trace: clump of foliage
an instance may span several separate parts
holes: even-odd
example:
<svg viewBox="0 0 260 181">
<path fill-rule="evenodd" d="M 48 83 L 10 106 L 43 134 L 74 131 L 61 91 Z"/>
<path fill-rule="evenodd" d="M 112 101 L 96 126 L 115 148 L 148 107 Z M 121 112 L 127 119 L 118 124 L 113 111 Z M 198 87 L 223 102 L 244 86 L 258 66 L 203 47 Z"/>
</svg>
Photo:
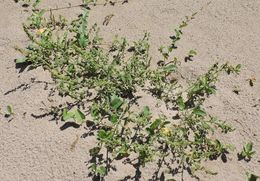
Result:
<svg viewBox="0 0 260 181">
<path fill-rule="evenodd" d="M 205 160 L 223 157 L 233 148 L 230 144 L 223 144 L 220 140 L 210 137 L 218 128 L 225 134 L 234 129 L 228 124 L 210 115 L 203 108 L 203 101 L 217 90 L 215 84 L 222 72 L 231 73 L 239 73 L 240 65 L 232 66 L 227 63 L 222 65 L 216 63 L 205 74 L 201 76 L 187 88 L 182 87 L 177 80 L 173 80 L 169 78 L 172 73 L 177 73 L 178 67 L 177 60 L 169 61 L 177 42 L 181 37 L 183 28 L 193 19 L 196 14 L 186 18 L 175 32 L 170 46 L 160 47 L 164 60 L 159 62 L 157 67 L 152 69 L 150 65 L 151 61 L 149 54 L 149 34 L 145 34 L 143 38 L 135 42 L 131 47 L 125 38 L 115 38 L 108 51 L 102 47 L 102 39 L 98 34 L 98 25 L 88 26 L 88 19 L 89 11 L 84 9 L 82 15 L 69 23 L 63 16 L 56 17 L 51 14 L 48 19 L 45 10 L 34 9 L 23 28 L 32 42 L 24 49 L 18 49 L 24 56 L 16 60 L 17 64 L 29 63 L 31 68 L 41 67 L 49 71 L 56 84 L 56 88 L 60 95 L 72 97 L 77 102 L 73 106 L 56 109 L 54 114 L 59 114 L 63 121 L 74 119 L 76 123 L 83 124 L 86 120 L 86 112 L 82 111 L 86 103 L 91 104 L 89 112 L 92 118 L 92 122 L 96 128 L 97 145 L 89 151 L 93 158 L 90 162 L 90 169 L 94 178 L 103 178 L 111 171 L 111 161 L 135 157 L 131 162 L 136 162 L 141 166 L 145 166 L 149 162 L 160 160 L 167 165 L 166 160 L 169 159 L 176 164 L 176 168 L 169 167 L 169 169 L 179 172 L 186 170 L 193 176 L 197 170 L 207 170 L 200 164 Z M 170 118 L 163 114 L 157 117 L 153 116 L 152 110 L 147 106 L 138 108 L 138 90 L 143 90 L 147 94 L 152 94 L 157 99 L 165 103 L 170 110 L 177 110 L 175 118 Z M 101 159 L 103 150 L 107 151 L 106 158 Z M 190 55 L 195 55 L 195 51 L 191 51 Z M 134 111 L 136 105 L 139 111 Z"/>
<path fill-rule="evenodd" d="M 243 149 L 238 155 L 239 159 L 243 159 L 247 161 L 250 161 L 252 157 L 255 153 L 255 151 L 253 151 L 253 144 L 254 143 L 251 142 L 247 143 L 244 147 L 243 145 Z"/>
</svg>

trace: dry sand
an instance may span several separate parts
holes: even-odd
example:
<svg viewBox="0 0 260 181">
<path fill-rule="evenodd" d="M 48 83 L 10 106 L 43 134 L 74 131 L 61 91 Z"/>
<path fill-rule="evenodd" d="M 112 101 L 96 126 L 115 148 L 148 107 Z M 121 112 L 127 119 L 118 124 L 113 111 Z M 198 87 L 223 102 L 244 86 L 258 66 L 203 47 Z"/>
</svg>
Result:
<svg viewBox="0 0 260 181">
<path fill-rule="evenodd" d="M 219 173 L 215 176 L 201 175 L 202 180 L 241 181 L 246 180 L 245 172 L 249 171 L 260 175 L 260 61 L 260 0 L 216 0 L 207 6 L 204 5 L 210 1 L 202 0 L 129 0 L 129 4 L 110 6 L 98 6 L 92 8 L 90 19 L 91 23 L 97 22 L 101 29 L 101 33 L 106 41 L 110 41 L 116 33 L 133 40 L 141 37 L 145 31 L 150 32 L 152 46 L 151 51 L 156 60 L 158 56 L 157 49 L 160 45 L 170 42 L 169 37 L 175 28 L 186 15 L 190 15 L 204 6 L 205 7 L 188 26 L 185 30 L 183 38 L 178 44 L 177 54 L 180 59 L 184 59 L 184 55 L 191 49 L 196 49 L 198 53 L 193 62 L 182 63 L 181 71 L 185 78 L 192 79 L 204 72 L 215 62 L 229 62 L 242 64 L 242 73 L 238 76 L 223 77 L 217 85 L 219 91 L 207 101 L 206 107 L 209 112 L 232 124 L 237 129 L 223 138 L 238 148 L 228 156 L 227 164 L 219 160 L 206 163 L 206 166 Z M 84 127 L 76 128 L 71 127 L 62 131 L 60 130 L 61 122 L 50 121 L 46 118 L 36 119 L 31 116 L 32 113 L 39 114 L 43 112 L 39 108 L 44 108 L 47 103 L 48 90 L 44 90 L 44 84 L 30 84 L 31 78 L 42 81 L 51 81 L 49 74 L 40 68 L 34 70 L 21 73 L 15 68 L 14 59 L 20 55 L 13 49 L 15 45 L 24 46 L 27 40 L 21 25 L 29 14 L 19 5 L 10 0 L 0 0 L 0 107 L 4 110 L 8 104 L 12 104 L 15 111 L 14 119 L 10 120 L 0 114 L 0 180 L 7 181 L 28 180 L 33 181 L 62 180 L 90 180 L 86 163 L 89 159 L 88 150 L 94 143 L 95 138 L 80 138 L 73 150 L 70 145 L 80 136 L 87 131 Z M 254 148 L 257 152 L 251 162 L 237 161 L 236 153 L 242 149 L 243 144 L 250 141 L 254 142 Z M 110 174 L 106 180 L 118 180 L 129 174 L 134 175 L 135 169 L 129 165 L 117 164 L 118 171 Z M 80 0 L 73 1 L 65 0 L 44 0 L 43 7 L 58 7 L 67 6 L 68 2 L 74 2 L 71 4 L 80 4 Z M 57 11 L 68 16 L 73 16 L 80 13 L 80 7 Z M 152 166 L 142 170 L 142 177 L 138 180 L 149 180 L 152 176 Z M 110 14 L 115 14 L 108 26 L 102 26 L 103 18 Z M 7 95 L 4 94 L 22 84 L 29 84 L 29 89 L 19 89 Z M 246 79 L 256 77 L 255 85 L 251 87 Z M 242 91 L 238 95 L 233 92 L 235 85 Z M 186 175 L 184 180 L 193 180 Z"/>
</svg>

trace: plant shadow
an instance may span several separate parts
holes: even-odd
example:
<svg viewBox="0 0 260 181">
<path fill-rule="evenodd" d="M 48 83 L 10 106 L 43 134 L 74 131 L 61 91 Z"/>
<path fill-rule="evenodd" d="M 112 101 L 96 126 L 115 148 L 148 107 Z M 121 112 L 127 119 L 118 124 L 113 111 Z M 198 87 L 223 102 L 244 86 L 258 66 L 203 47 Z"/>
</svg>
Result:
<svg viewBox="0 0 260 181">
<path fill-rule="evenodd" d="M 26 62 L 24 63 L 17 63 L 15 64 L 15 68 L 19 70 L 18 74 L 19 73 L 21 73 L 27 70 L 28 71 L 35 69 L 31 66 L 30 67 L 31 63 L 30 62 Z"/>
</svg>

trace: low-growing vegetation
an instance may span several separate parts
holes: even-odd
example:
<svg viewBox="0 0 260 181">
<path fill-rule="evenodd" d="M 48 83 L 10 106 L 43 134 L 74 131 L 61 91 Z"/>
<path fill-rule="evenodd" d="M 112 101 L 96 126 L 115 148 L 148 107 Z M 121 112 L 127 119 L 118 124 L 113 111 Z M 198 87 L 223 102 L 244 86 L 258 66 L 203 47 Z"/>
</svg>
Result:
<svg viewBox="0 0 260 181">
<path fill-rule="evenodd" d="M 239 159 L 243 159 L 247 161 L 250 161 L 252 157 L 255 153 L 255 151 L 253 151 L 253 144 L 254 143 L 250 142 L 248 143 L 244 146 L 243 147 L 243 151 L 242 149 L 241 153 L 238 154 Z"/>
<path fill-rule="evenodd" d="M 52 109 L 52 114 L 63 121 L 74 121 L 79 125 L 91 123 L 90 129 L 97 138 L 97 143 L 90 151 L 91 158 L 89 165 L 90 176 L 96 179 L 103 180 L 112 169 L 113 161 L 117 160 L 145 167 L 148 162 L 157 162 L 169 169 L 172 174 L 187 172 L 196 177 L 196 171 L 202 170 L 208 173 L 214 173 L 202 166 L 203 161 L 226 157 L 229 152 L 233 150 L 233 145 L 225 144 L 212 136 L 216 130 L 226 134 L 234 130 L 230 124 L 211 115 L 203 108 L 203 104 L 206 99 L 217 91 L 216 83 L 223 74 L 236 74 L 240 72 L 241 65 L 220 64 L 216 63 L 209 70 L 187 86 L 181 84 L 172 74 L 178 74 L 179 59 L 173 56 L 178 43 L 182 36 L 183 30 L 196 15 L 195 13 L 188 17 L 175 29 L 171 44 L 159 48 L 163 60 L 158 60 L 155 69 L 151 66 L 155 60 L 149 55 L 149 33 L 145 34 L 140 40 L 130 43 L 124 38 L 116 37 L 107 50 L 103 46 L 97 25 L 90 26 L 88 22 L 89 10 L 84 7 L 82 14 L 76 19 L 69 22 L 62 16 L 54 16 L 51 12 L 38 8 L 39 1 L 34 1 L 32 13 L 23 27 L 31 43 L 24 49 L 16 48 L 24 55 L 16 60 L 16 64 L 24 64 L 34 68 L 41 67 L 49 71 L 56 85 L 56 89 L 60 96 L 70 96 L 74 101 Z M 139 107 L 140 92 L 147 94 L 160 105 L 166 106 L 168 110 L 174 113 L 173 117 L 163 113 L 157 116 L 149 106 Z M 254 153 L 251 142 L 244 147 L 240 155 L 249 161 Z M 196 50 L 188 50 L 187 61 L 197 55 Z M 91 1 L 84 1 L 85 5 Z M 10 115 L 13 111 L 9 107 Z M 91 117 L 90 121 L 87 117 Z"/>
</svg>

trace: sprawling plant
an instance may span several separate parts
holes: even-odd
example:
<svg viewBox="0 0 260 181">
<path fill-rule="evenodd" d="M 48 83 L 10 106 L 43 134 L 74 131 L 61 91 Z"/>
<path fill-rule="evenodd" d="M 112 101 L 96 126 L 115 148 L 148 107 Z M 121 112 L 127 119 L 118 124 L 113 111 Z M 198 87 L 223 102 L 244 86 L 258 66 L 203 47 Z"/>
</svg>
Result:
<svg viewBox="0 0 260 181">
<path fill-rule="evenodd" d="M 177 172 L 187 171 L 193 176 L 197 170 L 206 170 L 200 163 L 205 160 L 223 157 L 232 149 L 231 145 L 221 143 L 219 139 L 215 139 L 211 136 L 217 128 L 226 134 L 234 129 L 230 125 L 208 114 L 203 108 L 203 102 L 210 95 L 216 92 L 215 84 L 222 72 L 233 73 L 239 73 L 240 65 L 233 67 L 227 63 L 222 65 L 216 63 L 208 72 L 201 76 L 187 88 L 183 87 L 176 79 L 170 79 L 171 73 L 177 73 L 178 67 L 177 58 L 170 62 L 171 55 L 181 37 L 183 29 L 194 17 L 196 13 L 186 19 L 175 31 L 175 36 L 171 37 L 173 43 L 169 46 L 164 46 L 159 49 L 163 56 L 163 61 L 159 61 L 156 69 L 150 66 L 151 58 L 149 54 L 149 35 L 145 34 L 143 38 L 135 42 L 131 47 L 125 38 L 115 38 L 108 50 L 103 48 L 102 39 L 98 34 L 98 25 L 88 26 L 88 19 L 89 11 L 84 9 L 82 15 L 69 23 L 63 16 L 56 17 L 51 13 L 48 19 L 45 10 L 35 8 L 28 20 L 23 26 L 31 42 L 25 49 L 18 49 L 24 56 L 16 60 L 17 64 L 29 64 L 32 68 L 41 67 L 49 71 L 56 84 L 56 88 L 60 95 L 72 97 L 77 102 L 72 106 L 65 106 L 57 109 L 55 114 L 59 114 L 63 121 L 74 121 L 79 124 L 84 124 L 86 120 L 86 113 L 81 109 L 85 104 L 91 105 L 89 113 L 92 118 L 92 124 L 96 129 L 97 145 L 90 150 L 91 159 L 89 167 L 93 177 L 102 179 L 110 172 L 112 160 L 131 158 L 129 162 L 144 166 L 149 162 L 158 160 L 172 171 Z M 155 99 L 166 105 L 169 110 L 175 111 L 176 116 L 170 117 L 166 114 L 155 117 L 150 107 L 138 107 L 138 100 L 140 91 L 153 95 Z M 193 49 L 188 55 L 197 55 Z"/>
</svg>

